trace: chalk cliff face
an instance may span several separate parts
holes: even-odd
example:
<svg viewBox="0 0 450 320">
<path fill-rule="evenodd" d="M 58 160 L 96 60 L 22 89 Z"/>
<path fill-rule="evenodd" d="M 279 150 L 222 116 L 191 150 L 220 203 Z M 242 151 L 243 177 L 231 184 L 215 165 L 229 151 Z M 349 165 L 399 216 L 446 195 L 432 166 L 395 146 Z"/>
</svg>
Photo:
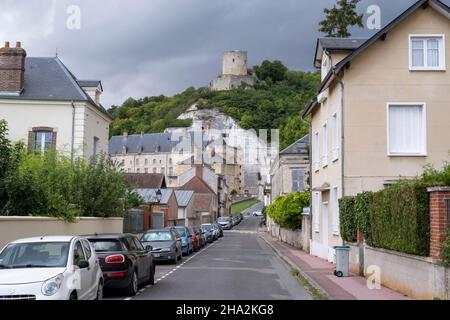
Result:
<svg viewBox="0 0 450 320">
<path fill-rule="evenodd" d="M 237 149 L 238 154 L 237 158 L 239 163 L 242 167 L 243 185 L 250 194 L 263 196 L 261 193 L 261 189 L 260 185 L 265 183 L 270 170 L 270 161 L 277 153 L 269 150 L 266 142 L 259 139 L 255 131 L 242 129 L 236 120 L 217 109 L 200 109 L 194 104 L 184 113 L 177 118 L 180 119 L 193 119 L 192 127 L 185 129 L 188 131 L 204 131 L 206 134 L 214 139 L 223 139 L 229 147 Z M 168 131 L 173 130 L 177 129 L 168 129 Z"/>
<path fill-rule="evenodd" d="M 198 126 L 202 123 L 205 130 L 209 129 L 222 130 L 237 130 L 242 129 L 238 124 L 236 120 L 221 112 L 217 109 L 198 109 L 196 105 L 193 105 L 184 113 L 177 118 L 184 120 L 189 119 L 193 119 L 193 130 L 200 130 L 203 128 Z"/>
</svg>

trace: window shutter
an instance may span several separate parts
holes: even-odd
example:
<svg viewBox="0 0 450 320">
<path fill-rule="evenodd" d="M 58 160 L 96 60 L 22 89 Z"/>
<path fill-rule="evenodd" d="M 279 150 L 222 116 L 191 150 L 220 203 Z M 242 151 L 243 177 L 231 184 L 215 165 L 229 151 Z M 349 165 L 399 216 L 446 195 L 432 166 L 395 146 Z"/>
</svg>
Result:
<svg viewBox="0 0 450 320">
<path fill-rule="evenodd" d="M 52 150 L 55 151 L 56 151 L 57 134 L 57 132 L 52 132 Z"/>
<path fill-rule="evenodd" d="M 28 136 L 28 153 L 33 153 L 35 149 L 35 147 L 36 133 L 32 131 L 29 131 Z"/>
</svg>

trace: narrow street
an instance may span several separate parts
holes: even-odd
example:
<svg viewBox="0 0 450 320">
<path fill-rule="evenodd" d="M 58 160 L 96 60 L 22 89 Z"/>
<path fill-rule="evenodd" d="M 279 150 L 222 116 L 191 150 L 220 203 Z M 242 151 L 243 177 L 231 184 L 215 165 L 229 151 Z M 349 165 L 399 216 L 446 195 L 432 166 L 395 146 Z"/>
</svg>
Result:
<svg viewBox="0 0 450 320">
<path fill-rule="evenodd" d="M 290 269 L 258 235 L 257 230 L 260 218 L 246 217 L 242 223 L 230 231 L 226 231 L 223 238 L 199 252 L 186 258 L 177 265 L 157 265 L 155 285 L 142 288 L 136 297 L 131 298 L 122 296 L 116 293 L 108 293 L 104 299 L 125 300 L 253 300 L 275 300 L 279 299 L 300 300 L 307 300 L 312 299 L 307 292 L 290 273 Z"/>
</svg>

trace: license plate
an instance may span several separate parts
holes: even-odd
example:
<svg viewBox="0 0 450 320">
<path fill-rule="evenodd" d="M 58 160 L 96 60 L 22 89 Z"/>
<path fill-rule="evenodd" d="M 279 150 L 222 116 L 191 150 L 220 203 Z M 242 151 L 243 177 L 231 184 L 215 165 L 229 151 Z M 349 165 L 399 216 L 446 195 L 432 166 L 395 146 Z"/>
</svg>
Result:
<svg viewBox="0 0 450 320">
<path fill-rule="evenodd" d="M 162 256 L 160 255 L 162 254 L 156 253 L 155 252 L 154 257 L 158 258 Z"/>
</svg>

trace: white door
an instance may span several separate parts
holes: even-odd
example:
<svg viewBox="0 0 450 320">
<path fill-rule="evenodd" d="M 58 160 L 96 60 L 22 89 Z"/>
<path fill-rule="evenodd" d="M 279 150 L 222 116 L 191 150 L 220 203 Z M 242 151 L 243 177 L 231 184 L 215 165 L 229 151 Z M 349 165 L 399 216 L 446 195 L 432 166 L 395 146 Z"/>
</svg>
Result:
<svg viewBox="0 0 450 320">
<path fill-rule="evenodd" d="M 328 202 L 324 202 L 322 206 L 322 242 L 324 253 L 323 251 L 324 258 L 328 259 L 329 235 L 329 227 L 328 223 L 329 211 L 329 207 Z"/>
</svg>

